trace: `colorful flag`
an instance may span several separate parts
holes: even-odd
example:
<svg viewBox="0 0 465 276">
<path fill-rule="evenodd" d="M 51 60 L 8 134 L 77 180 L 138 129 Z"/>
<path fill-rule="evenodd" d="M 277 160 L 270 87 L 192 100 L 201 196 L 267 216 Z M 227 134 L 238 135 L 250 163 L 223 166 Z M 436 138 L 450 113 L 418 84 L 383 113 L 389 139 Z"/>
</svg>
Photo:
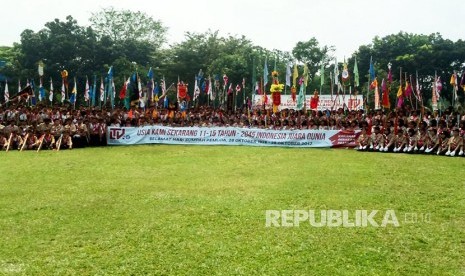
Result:
<svg viewBox="0 0 465 276">
<path fill-rule="evenodd" d="M 375 71 L 372 59 L 372 56 L 370 59 L 370 65 L 369 70 L 370 80 L 368 81 L 371 81 L 375 79 Z"/>
<path fill-rule="evenodd" d="M 65 80 L 66 79 L 62 78 L 62 82 L 61 93 L 61 103 L 64 103 L 66 95 L 65 92 Z"/>
<path fill-rule="evenodd" d="M 389 89 L 384 79 L 383 79 L 381 84 L 383 96 L 382 97 L 382 106 L 385 108 L 389 109 L 390 107 L 389 93 Z"/>
<path fill-rule="evenodd" d="M 148 79 L 153 79 L 154 74 L 153 73 L 152 67 L 150 67 L 148 72 L 147 75 Z"/>
<path fill-rule="evenodd" d="M 142 108 L 146 107 L 145 106 L 145 99 L 144 101 L 142 86 L 140 77 L 138 75 L 137 80 L 137 86 L 139 93 L 139 106 Z"/>
<path fill-rule="evenodd" d="M 432 91 L 432 107 L 433 111 L 436 110 L 438 110 L 438 96 L 436 84 L 437 84 L 436 80 L 436 76 L 434 82 L 433 80 Z"/>
<path fill-rule="evenodd" d="M 307 86 L 309 78 L 309 70 L 307 64 L 304 64 L 303 75 L 305 86 Z"/>
<path fill-rule="evenodd" d="M 298 77 L 298 72 L 297 65 L 298 64 L 294 63 L 293 76 L 292 74 L 293 82 L 293 87 L 296 87 L 296 81 Z"/>
<path fill-rule="evenodd" d="M 259 81 L 256 81 L 255 87 L 254 92 L 255 90 L 255 94 L 261 95 L 262 93 L 260 86 L 260 85 Z"/>
<path fill-rule="evenodd" d="M 84 98 L 86 102 L 88 102 L 90 98 L 89 93 L 90 89 L 89 82 L 87 76 L 86 77 L 86 82 L 85 89 Z"/>
<path fill-rule="evenodd" d="M 437 77 L 436 82 L 436 90 L 437 98 L 439 101 L 439 99 L 441 95 L 442 87 L 442 83 L 440 77 L 441 76 Z"/>
<path fill-rule="evenodd" d="M 388 75 L 387 79 L 389 83 L 392 83 L 393 80 L 391 68 L 392 66 L 392 65 L 389 61 L 388 66 Z"/>
<path fill-rule="evenodd" d="M 378 83 L 376 77 L 371 84 L 370 87 L 372 89 L 374 89 L 374 93 L 375 97 L 374 96 L 375 106 L 375 110 L 379 110 L 380 108 L 380 99 Z"/>
<path fill-rule="evenodd" d="M 211 82 L 211 77 L 209 76 L 208 82 L 207 95 L 211 95 L 209 96 L 212 97 L 213 91 L 212 86 L 213 88 L 212 80 Z"/>
<path fill-rule="evenodd" d="M 198 85 L 198 79 L 199 78 L 195 77 L 194 90 L 193 101 L 194 101 L 199 97 L 200 93 L 200 89 Z"/>
<path fill-rule="evenodd" d="M 236 92 L 236 95 L 238 95 L 241 90 L 241 87 L 238 83 L 235 88 Z"/>
<path fill-rule="evenodd" d="M 39 101 L 43 101 L 41 100 L 45 99 L 45 88 L 43 86 L 42 77 L 40 78 L 39 93 Z"/>
<path fill-rule="evenodd" d="M 402 97 L 404 93 L 403 92 L 402 86 L 400 83 L 397 94 L 397 98 L 398 98 Z"/>
<path fill-rule="evenodd" d="M 122 100 L 126 97 L 126 93 L 130 80 L 130 78 L 128 78 L 127 81 L 124 82 L 121 89 L 119 94 L 119 98 Z"/>
<path fill-rule="evenodd" d="M 101 77 L 101 81 L 100 92 L 100 102 L 103 102 L 105 98 L 104 97 L 105 91 L 104 86 L 103 77 Z"/>
<path fill-rule="evenodd" d="M 107 74 L 107 78 L 110 79 L 114 78 L 113 77 L 113 66 L 110 66 L 109 70 Z"/>
<path fill-rule="evenodd" d="M 450 84 L 451 84 L 453 88 L 454 100 L 457 100 L 458 99 L 457 90 L 458 89 L 457 78 L 456 72 L 454 71 L 455 72 L 451 75 Z"/>
<path fill-rule="evenodd" d="M 344 58 L 343 68 L 342 75 L 341 73 L 342 79 L 342 81 L 345 86 L 349 85 L 350 83 L 348 85 L 349 79 L 349 75 L 348 66 Z"/>
<path fill-rule="evenodd" d="M 405 97 L 411 97 L 411 95 L 413 91 L 411 86 L 410 83 L 406 80 L 405 88 L 404 93 Z"/>
<path fill-rule="evenodd" d="M 32 79 L 30 83 L 31 89 L 32 90 L 31 97 L 31 105 L 34 106 L 36 105 L 35 87 L 34 80 Z"/>
<path fill-rule="evenodd" d="M 74 86 L 71 93 L 70 98 L 70 103 L 75 104 L 76 100 L 77 92 L 77 85 L 76 78 L 74 78 Z"/>
<path fill-rule="evenodd" d="M 417 96 L 419 101 L 422 102 L 422 97 L 419 83 L 418 72 L 416 72 L 416 90 Z"/>
<path fill-rule="evenodd" d="M 224 91 L 226 89 L 228 82 L 228 77 L 225 73 L 223 76 L 224 86 Z"/>
<path fill-rule="evenodd" d="M 53 100 L 53 96 L 54 94 L 53 89 L 54 91 L 53 85 L 53 81 L 51 77 L 50 82 L 50 87 L 49 96 L 49 100 L 52 104 Z"/>
</svg>

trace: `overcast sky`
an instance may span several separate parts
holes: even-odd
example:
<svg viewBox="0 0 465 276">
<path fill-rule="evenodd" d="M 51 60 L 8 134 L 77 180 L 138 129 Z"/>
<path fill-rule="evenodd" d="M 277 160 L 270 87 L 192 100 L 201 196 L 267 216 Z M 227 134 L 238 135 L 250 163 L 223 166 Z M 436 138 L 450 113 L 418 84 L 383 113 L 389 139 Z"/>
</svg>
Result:
<svg viewBox="0 0 465 276">
<path fill-rule="evenodd" d="M 204 32 L 208 30 L 219 30 L 221 35 L 244 35 L 256 44 L 271 50 L 291 51 L 298 41 L 307 41 L 313 36 L 323 45 L 335 45 L 337 58 L 348 57 L 361 45 L 369 44 L 375 36 L 383 36 L 401 31 L 412 33 L 425 34 L 440 32 L 444 37 L 452 40 L 465 39 L 465 0 L 438 1 L 434 0 L 391 0 L 387 1 L 365 0 L 234 0 L 230 1 L 212 0 L 183 1 L 179 0 L 80 0 L 76 1 L 50 0 L 33 1 L 29 0 L 15 0 L 13 1 L 2 1 L 0 21 L 1 25 L 0 45 L 10 46 L 15 42 L 19 42 L 20 34 L 24 29 L 41 30 L 45 23 L 57 18 L 64 20 L 67 15 L 72 15 L 82 27 L 89 25 L 88 19 L 92 12 L 98 11 L 102 8 L 112 6 L 118 9 L 127 9 L 144 12 L 163 23 L 168 29 L 168 39 L 170 43 L 183 41 L 185 31 L 196 32 Z"/>
</svg>

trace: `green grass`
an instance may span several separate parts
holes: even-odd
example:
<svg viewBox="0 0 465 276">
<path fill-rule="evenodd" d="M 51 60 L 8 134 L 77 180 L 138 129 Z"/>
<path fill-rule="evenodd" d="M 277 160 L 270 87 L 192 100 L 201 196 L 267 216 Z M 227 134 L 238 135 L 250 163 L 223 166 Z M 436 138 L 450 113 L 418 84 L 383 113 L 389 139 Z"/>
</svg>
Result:
<svg viewBox="0 0 465 276">
<path fill-rule="evenodd" d="M 152 146 L 112 147 L 55 152 L 0 152 L 0 275 L 137 275 L 141 274 L 160 275 L 174 274 L 181 275 L 403 275 L 465 275 L 465 159 L 399 154 L 361 153 L 351 150 L 232 147 L 176 146 L 156 145 Z M 308 223 L 295 227 L 265 227 L 265 213 L 267 209 L 278 210 L 294 209 L 337 210 L 395 210 L 400 226 L 354 228 L 334 227 L 312 228 Z M 430 214 L 431 222 L 406 223 L 405 214 Z"/>
</svg>

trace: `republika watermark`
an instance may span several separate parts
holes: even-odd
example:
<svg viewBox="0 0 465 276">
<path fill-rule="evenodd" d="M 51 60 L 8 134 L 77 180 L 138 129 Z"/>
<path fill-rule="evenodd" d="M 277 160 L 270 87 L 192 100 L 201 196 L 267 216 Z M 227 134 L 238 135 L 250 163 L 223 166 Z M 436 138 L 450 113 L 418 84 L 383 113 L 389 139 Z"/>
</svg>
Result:
<svg viewBox="0 0 465 276">
<path fill-rule="evenodd" d="M 265 215 L 265 227 L 298 227 L 303 224 L 308 224 L 313 227 L 399 227 L 403 223 L 413 223 L 424 222 L 429 223 L 431 220 L 430 214 L 408 213 L 404 213 L 404 221 L 398 219 L 396 212 L 392 209 L 388 209 L 383 211 L 377 210 L 330 210 L 266 210 Z"/>
</svg>

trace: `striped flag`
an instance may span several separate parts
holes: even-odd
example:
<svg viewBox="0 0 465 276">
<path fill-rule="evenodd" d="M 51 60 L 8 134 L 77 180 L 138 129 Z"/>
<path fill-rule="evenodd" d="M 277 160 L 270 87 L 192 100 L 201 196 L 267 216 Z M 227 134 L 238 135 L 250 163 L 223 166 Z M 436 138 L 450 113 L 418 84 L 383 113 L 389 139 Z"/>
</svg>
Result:
<svg viewBox="0 0 465 276">
<path fill-rule="evenodd" d="M 195 101 L 198 97 L 200 94 L 200 89 L 198 85 L 197 77 L 195 77 L 194 90 L 193 101 Z"/>
<path fill-rule="evenodd" d="M 105 91 L 104 86 L 103 77 L 101 77 L 101 81 L 100 92 L 100 102 L 103 102 L 105 98 L 104 97 Z"/>
</svg>

